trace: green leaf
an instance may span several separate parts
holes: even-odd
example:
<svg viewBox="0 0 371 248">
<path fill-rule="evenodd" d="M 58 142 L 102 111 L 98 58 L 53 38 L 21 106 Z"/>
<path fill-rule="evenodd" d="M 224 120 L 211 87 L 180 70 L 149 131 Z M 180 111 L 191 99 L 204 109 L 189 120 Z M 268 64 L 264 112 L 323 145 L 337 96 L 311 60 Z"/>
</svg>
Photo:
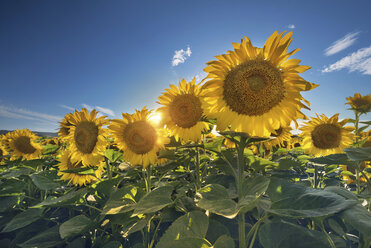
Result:
<svg viewBox="0 0 371 248">
<path fill-rule="evenodd" d="M 152 213 L 160 210 L 174 202 L 171 199 L 171 195 L 173 191 L 173 187 L 171 186 L 164 186 L 155 189 L 152 191 L 146 194 L 135 206 L 134 212 L 133 215 L 137 215 L 141 214 Z"/>
<path fill-rule="evenodd" d="M 21 161 L 21 164 L 27 166 L 35 168 L 39 166 L 45 165 L 44 164 L 46 160 L 44 159 L 35 159 L 33 160 L 25 160 Z"/>
<path fill-rule="evenodd" d="M 33 182 L 39 189 L 44 190 L 50 190 L 55 189 L 61 186 L 61 181 L 60 183 L 59 178 L 57 175 L 57 171 L 52 171 L 48 170 L 50 171 L 42 171 L 38 173 L 33 174 L 30 176 Z"/>
<path fill-rule="evenodd" d="M 230 234 L 229 230 L 225 225 L 218 221 L 213 219 L 209 218 L 209 226 L 207 231 L 206 238 L 209 242 L 214 243 L 219 237 L 223 235 L 227 235 L 230 236 Z"/>
<path fill-rule="evenodd" d="M 208 241 L 203 239 L 197 238 L 184 238 L 186 239 L 177 240 L 173 240 L 165 242 L 162 243 L 161 246 L 156 246 L 159 248 L 175 248 L 173 247 L 180 248 L 207 248 L 211 247 Z"/>
<path fill-rule="evenodd" d="M 95 176 L 95 172 L 97 169 L 97 167 L 81 167 L 77 168 L 71 169 L 61 171 L 61 172 L 68 173 L 72 173 L 84 175 L 91 175 Z"/>
<path fill-rule="evenodd" d="M 271 178 L 271 182 L 268 188 L 267 192 L 272 201 L 271 208 L 264 210 L 278 215 L 293 218 L 303 218 L 327 216 L 337 213 L 358 203 L 354 200 L 347 200 L 335 193 L 329 191 L 317 190 L 276 178 Z"/>
<path fill-rule="evenodd" d="M 126 187 L 118 189 L 112 192 L 110 197 L 103 209 L 103 214 L 107 214 L 108 215 L 124 213 L 133 210 L 136 202 L 134 197 L 137 193 L 137 188 L 132 186 L 126 186 Z"/>
<path fill-rule="evenodd" d="M 16 178 L 22 175 L 28 175 L 35 171 L 31 168 L 27 167 L 13 167 L 6 171 L 1 174 L 1 177 L 4 178 Z"/>
<path fill-rule="evenodd" d="M 122 153 L 113 149 L 106 149 L 105 154 L 105 156 L 110 162 L 115 163 L 117 161 L 122 159 L 122 155 L 123 155 Z"/>
<path fill-rule="evenodd" d="M 354 165 L 354 164 L 351 160 L 350 162 L 346 154 L 331 154 L 331 155 L 309 159 L 309 161 L 313 162 L 314 163 L 326 165 L 331 165 L 335 164 L 340 165 Z"/>
<path fill-rule="evenodd" d="M 318 231 L 314 231 L 304 227 L 287 222 L 282 221 L 276 222 L 268 222 L 263 224 L 259 229 L 258 234 L 260 242 L 264 248 L 274 248 L 291 247 L 310 248 L 317 247 L 326 248 L 330 248 L 330 245 L 324 234 Z"/>
<path fill-rule="evenodd" d="M 177 247 L 191 247 L 189 248 L 198 247 L 203 247 L 204 242 L 198 242 L 204 239 L 207 232 L 209 222 L 208 221 L 208 217 L 203 213 L 199 211 L 193 211 L 182 216 L 175 220 L 170 227 L 169 227 L 161 238 L 156 248 Z M 197 241 L 190 241 L 190 239 L 197 239 Z M 193 244 L 195 246 L 187 246 L 189 244 Z M 177 246 L 182 244 L 187 245 L 185 246 Z"/>
<path fill-rule="evenodd" d="M 8 209 L 13 207 L 13 206 L 18 204 L 23 198 L 23 196 L 7 196 L 3 197 L 0 197 L 0 212 L 4 212 Z"/>
<path fill-rule="evenodd" d="M 47 145 L 43 148 L 43 155 L 48 155 L 56 153 L 60 147 L 56 145 L 49 144 Z"/>
<path fill-rule="evenodd" d="M 33 206 L 32 207 L 32 208 L 36 208 L 46 206 L 63 206 L 71 204 L 73 202 L 88 192 L 88 189 L 87 188 L 83 188 L 76 191 L 71 191 L 68 193 L 60 197 L 48 197 L 47 199 L 40 203 Z"/>
<path fill-rule="evenodd" d="M 245 178 L 245 179 L 242 186 L 242 199 L 240 199 L 238 203 L 238 207 L 240 212 L 244 213 L 251 210 L 257 206 L 258 202 L 259 199 L 262 194 L 265 193 L 269 185 L 270 181 L 270 179 L 266 177 L 262 176 L 257 176 L 253 178 Z"/>
<path fill-rule="evenodd" d="M 158 158 L 165 158 L 171 160 L 175 160 L 177 159 L 176 154 L 174 150 L 164 149 L 166 150 L 160 150 L 159 153 Z"/>
<path fill-rule="evenodd" d="M 103 248 L 123 248 L 122 244 L 118 241 L 112 241 L 103 246 Z"/>
<path fill-rule="evenodd" d="M 86 231 L 89 226 L 93 223 L 93 221 L 84 215 L 79 215 L 72 218 L 61 224 L 60 229 L 59 227 L 59 232 L 62 239 L 73 237 L 82 233 Z"/>
<path fill-rule="evenodd" d="M 357 147 L 353 147 L 349 148 L 345 148 L 344 150 L 349 158 L 350 159 L 354 161 L 360 161 L 371 160 L 371 147 L 361 147 L 363 148 Z"/>
<path fill-rule="evenodd" d="M 350 191 L 342 187 L 336 186 L 329 186 L 324 189 L 325 191 L 329 191 L 337 194 L 347 199 L 358 201 L 358 199 L 356 195 Z"/>
<path fill-rule="evenodd" d="M 235 217 L 238 213 L 236 201 L 235 203 L 229 196 L 227 189 L 221 185 L 217 184 L 209 184 L 199 190 L 198 195 L 200 198 L 197 204 L 197 206 L 203 209 L 207 210 L 211 212 L 231 219 Z"/>
<path fill-rule="evenodd" d="M 223 143 L 223 139 L 218 138 L 220 139 L 216 139 L 212 142 L 206 143 L 205 142 L 204 147 L 207 151 L 208 150 L 219 153 L 221 152 L 221 148 Z"/>
<path fill-rule="evenodd" d="M 62 243 L 64 243 L 63 242 L 60 237 L 59 232 L 59 226 L 56 225 L 38 234 L 32 238 L 23 243 L 18 245 L 23 248 L 33 248 L 37 247 L 48 248 L 56 247 Z"/>
<path fill-rule="evenodd" d="M 297 167 L 301 166 L 301 163 L 290 158 L 282 158 L 278 160 L 279 164 L 279 167 L 278 165 L 277 169 L 284 170 L 288 170 L 288 169 Z"/>
<path fill-rule="evenodd" d="M 221 235 L 223 236 L 220 236 L 214 244 L 213 248 L 231 248 L 235 247 L 234 240 L 230 237 L 226 235 Z"/>
<path fill-rule="evenodd" d="M 10 222 L 8 222 L 2 231 L 3 232 L 10 232 L 26 226 L 32 223 L 40 218 L 42 214 L 44 209 L 40 209 L 27 209 L 26 211 L 22 212 L 14 217 Z"/>
<path fill-rule="evenodd" d="M 341 213 L 341 216 L 344 220 L 345 224 L 350 225 L 361 233 L 366 237 L 371 237 L 371 213 L 366 210 L 365 208 L 360 205 L 356 205 L 346 210 Z"/>
</svg>

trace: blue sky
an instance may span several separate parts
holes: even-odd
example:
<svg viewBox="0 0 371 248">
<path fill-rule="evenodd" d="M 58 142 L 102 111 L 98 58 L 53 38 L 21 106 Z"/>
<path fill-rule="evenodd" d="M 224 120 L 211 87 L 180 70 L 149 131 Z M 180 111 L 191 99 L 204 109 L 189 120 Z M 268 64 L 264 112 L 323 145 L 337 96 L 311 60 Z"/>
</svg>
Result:
<svg viewBox="0 0 371 248">
<path fill-rule="evenodd" d="M 98 108 L 110 118 L 121 118 L 121 112 L 133 113 L 134 109 L 143 107 L 156 108 L 157 97 L 172 83 L 177 83 L 181 78 L 204 77 L 203 69 L 208 61 L 232 48 L 232 42 L 239 42 L 243 36 L 249 37 L 254 45 L 261 47 L 269 36 L 275 31 L 293 31 L 293 40 L 289 49 L 302 48 L 294 57 L 302 60 L 301 64 L 313 67 L 302 75 L 306 80 L 319 84 L 318 88 L 302 94 L 311 104 L 311 111 L 304 111 L 309 116 L 314 116 L 316 112 L 328 115 L 340 113 L 340 118 L 350 118 L 354 114 L 345 108 L 345 98 L 359 92 L 364 95 L 371 92 L 371 42 L 370 1 L 295 1 L 220 1 L 216 0 L 190 1 L 172 1 L 76 0 L 71 1 L 1 0 L 0 8 L 0 129 L 28 128 L 37 131 L 55 131 L 61 118 L 75 108 L 80 109 L 84 106 Z"/>
</svg>

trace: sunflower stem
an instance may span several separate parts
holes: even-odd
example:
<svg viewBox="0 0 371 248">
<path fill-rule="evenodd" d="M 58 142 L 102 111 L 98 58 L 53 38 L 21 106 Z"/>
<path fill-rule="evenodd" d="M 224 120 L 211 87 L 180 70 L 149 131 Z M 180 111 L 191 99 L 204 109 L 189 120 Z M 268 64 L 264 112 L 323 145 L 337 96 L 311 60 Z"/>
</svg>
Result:
<svg viewBox="0 0 371 248">
<path fill-rule="evenodd" d="M 359 176 L 360 172 L 360 165 L 361 164 L 357 163 L 356 168 L 356 182 L 357 194 L 360 194 L 360 174 Z"/>
<path fill-rule="evenodd" d="M 201 181 L 200 174 L 200 158 L 199 147 L 196 147 L 196 172 L 195 170 L 196 176 L 196 193 L 199 189 L 201 184 L 200 179 Z"/>
<path fill-rule="evenodd" d="M 314 187 L 316 190 L 318 183 L 318 168 L 315 164 L 314 166 Z"/>
<path fill-rule="evenodd" d="M 152 185 L 151 184 L 151 179 L 152 169 L 150 164 L 145 170 L 146 174 L 145 183 L 146 181 L 146 191 L 148 194 L 151 190 Z"/>
<path fill-rule="evenodd" d="M 241 137 L 240 141 L 237 145 L 238 168 L 238 176 L 236 181 L 238 194 L 238 198 L 239 202 L 242 199 L 243 195 L 242 189 L 242 185 L 244 177 L 243 173 L 244 173 L 245 162 L 244 153 L 244 149 L 246 145 L 246 137 Z M 238 216 L 238 220 L 239 240 L 239 248 L 245 248 L 246 246 L 246 241 L 245 236 L 246 238 L 245 229 L 245 214 L 243 213 L 239 213 Z"/>
<path fill-rule="evenodd" d="M 112 178 L 112 174 L 110 166 L 110 164 L 109 160 L 105 157 L 105 159 L 107 170 L 108 176 L 110 181 Z"/>
<path fill-rule="evenodd" d="M 329 235 L 325 229 L 322 221 L 321 220 L 320 225 L 322 231 L 325 235 L 330 244 L 331 248 L 336 248 L 336 247 L 332 239 Z"/>
</svg>

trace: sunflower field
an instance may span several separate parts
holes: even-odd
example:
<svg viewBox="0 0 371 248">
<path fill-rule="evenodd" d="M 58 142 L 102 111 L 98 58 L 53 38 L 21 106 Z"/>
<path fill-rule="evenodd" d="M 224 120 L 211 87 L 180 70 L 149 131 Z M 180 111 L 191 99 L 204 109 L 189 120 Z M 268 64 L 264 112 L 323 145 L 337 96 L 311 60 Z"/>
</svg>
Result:
<svg viewBox="0 0 371 248">
<path fill-rule="evenodd" d="M 316 247 L 320 248 L 351 247 L 368 248 L 371 244 L 371 140 L 370 121 L 362 121 L 371 110 L 371 95 L 354 94 L 343 101 L 354 114 L 354 119 L 341 119 L 337 113 L 330 117 L 320 114 L 308 119 L 301 109 L 309 109 L 309 103 L 300 93 L 318 87 L 298 75 L 311 67 L 300 64 L 300 59 L 290 59 L 299 49 L 288 51 L 293 34 L 275 31 L 267 40 L 262 48 L 253 46 L 249 38 L 245 37 L 240 43 L 233 43 L 233 50 L 217 56 L 203 70 L 208 74 L 201 82 L 180 80 L 178 85 L 170 85 L 158 98 L 159 109 L 153 110 L 144 108 L 123 114 L 121 119 L 109 119 L 94 110 L 81 109 L 68 114 L 63 118 L 56 138 L 39 137 L 27 129 L 12 131 L 0 137 L 0 247 L 43 248 L 53 247 L 136 248 L 247 248 Z M 292 135 L 292 124 L 301 130 L 300 135 Z"/>
</svg>

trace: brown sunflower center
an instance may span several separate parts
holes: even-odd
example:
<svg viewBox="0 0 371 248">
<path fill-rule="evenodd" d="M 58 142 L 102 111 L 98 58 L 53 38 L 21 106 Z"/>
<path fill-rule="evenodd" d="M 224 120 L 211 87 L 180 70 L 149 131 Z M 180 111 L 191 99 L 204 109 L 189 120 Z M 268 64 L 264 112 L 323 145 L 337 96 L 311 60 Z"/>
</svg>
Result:
<svg viewBox="0 0 371 248">
<path fill-rule="evenodd" d="M 337 148 L 339 145 L 341 141 L 341 129 L 337 126 L 333 124 L 322 124 L 320 125 L 315 127 L 311 134 L 313 143 L 315 147 L 322 149 L 326 149 Z"/>
<path fill-rule="evenodd" d="M 237 113 L 252 116 L 263 115 L 279 104 L 285 96 L 285 88 L 281 76 L 281 72 L 267 61 L 261 61 L 251 60 L 239 65 L 227 74 L 224 81 L 223 91 L 224 99 L 230 108 Z"/>
<path fill-rule="evenodd" d="M 74 163 L 72 163 L 70 159 L 68 159 L 67 164 L 68 170 L 70 170 L 82 167 L 83 166 L 82 162 Z"/>
<path fill-rule="evenodd" d="M 125 128 L 123 134 L 123 138 L 130 150 L 137 154 L 143 154 L 147 153 L 153 149 L 155 145 L 157 139 L 157 135 L 155 130 L 150 124 L 145 121 L 137 121 L 129 124 Z"/>
<path fill-rule="evenodd" d="M 20 136 L 14 141 L 14 145 L 17 150 L 22 153 L 27 154 L 31 154 L 35 152 L 36 150 L 37 149 L 33 147 L 31 143 L 30 137 L 26 136 Z"/>
<path fill-rule="evenodd" d="M 98 128 L 94 122 L 84 121 L 75 126 L 77 127 L 76 128 L 74 136 L 75 144 L 78 150 L 83 153 L 87 154 L 92 153 L 93 150 L 97 142 L 98 134 Z"/>
<path fill-rule="evenodd" d="M 201 117 L 203 112 L 202 110 L 201 103 L 200 99 L 196 96 L 191 94 L 184 94 L 176 96 L 169 106 L 169 110 L 170 116 L 173 122 L 178 126 L 184 128 L 188 128 L 192 127 L 197 124 Z"/>
<path fill-rule="evenodd" d="M 370 102 L 365 99 L 359 98 L 361 99 L 355 99 L 353 102 L 354 106 L 357 108 L 368 107 L 366 106 L 370 105 Z"/>
</svg>

